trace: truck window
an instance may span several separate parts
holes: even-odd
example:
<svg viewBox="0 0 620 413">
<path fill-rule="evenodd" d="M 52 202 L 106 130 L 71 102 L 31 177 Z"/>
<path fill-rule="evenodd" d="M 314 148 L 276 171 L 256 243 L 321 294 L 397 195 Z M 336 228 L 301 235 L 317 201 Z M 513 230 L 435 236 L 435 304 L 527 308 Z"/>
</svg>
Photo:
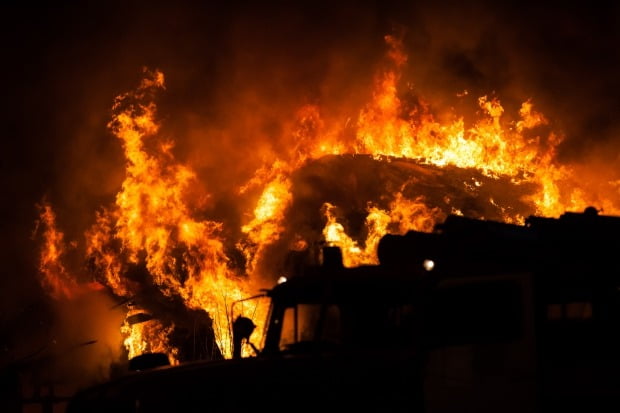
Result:
<svg viewBox="0 0 620 413">
<path fill-rule="evenodd" d="M 441 287 L 435 291 L 431 298 L 426 327 L 431 339 L 437 345 L 459 345 L 486 342 L 509 341 L 518 339 L 522 333 L 522 319 L 523 305 L 520 285 L 516 281 L 503 280 L 501 281 L 489 281 Z"/>
<path fill-rule="evenodd" d="M 581 320 L 590 320 L 592 317 L 592 303 L 588 301 L 577 301 L 575 302 L 547 304 L 547 320 L 551 321 L 570 320 L 576 321 Z"/>
<path fill-rule="evenodd" d="M 373 303 L 365 301 L 351 301 L 344 303 L 326 305 L 316 304 L 300 304 L 296 306 L 287 308 L 284 313 L 279 349 L 284 350 L 289 350 L 300 343 L 304 343 L 309 347 L 311 342 L 320 345 L 344 345 L 352 348 L 383 349 L 413 345 L 420 334 L 419 319 L 412 304 L 388 303 Z"/>
<path fill-rule="evenodd" d="M 343 306 L 343 340 L 348 346 L 381 349 L 414 345 L 415 340 L 420 334 L 417 314 L 413 304 L 381 303 L 349 303 Z"/>
<path fill-rule="evenodd" d="M 341 328 L 340 311 L 337 305 L 307 304 L 297 304 L 296 306 L 287 308 L 284 313 L 280 346 L 281 351 L 287 349 L 292 345 L 302 342 L 327 342 L 336 344 L 341 342 Z"/>
</svg>

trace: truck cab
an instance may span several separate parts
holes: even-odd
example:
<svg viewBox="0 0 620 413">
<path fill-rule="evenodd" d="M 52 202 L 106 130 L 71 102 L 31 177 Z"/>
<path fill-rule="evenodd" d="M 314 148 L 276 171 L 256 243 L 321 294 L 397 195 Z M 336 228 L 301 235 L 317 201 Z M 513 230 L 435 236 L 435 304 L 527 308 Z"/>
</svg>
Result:
<svg viewBox="0 0 620 413">
<path fill-rule="evenodd" d="M 183 363 L 177 366 L 160 366 L 132 373 L 78 393 L 69 404 L 68 412 L 105 411 L 149 412 L 154 411 L 204 411 L 227 412 L 266 408 L 272 411 L 309 411 L 340 409 L 347 411 L 360 404 L 374 411 L 423 411 L 420 336 L 416 331 L 421 320 L 416 307 L 424 279 L 413 274 L 385 273 L 380 266 L 343 267 L 341 261 L 327 260 L 320 266 L 306 268 L 303 273 L 275 286 L 258 299 L 269 299 L 271 305 L 263 344 L 252 357 L 240 357 L 241 352 L 236 349 L 234 359 Z M 251 337 L 253 321 L 239 316 L 233 325 L 237 346 L 247 344 Z M 325 248 L 325 256 L 340 253 L 336 248 Z"/>
<path fill-rule="evenodd" d="M 383 236 L 378 249 L 379 264 L 345 268 L 338 248 L 324 248 L 322 265 L 306 267 L 293 277 L 265 292 L 271 303 L 265 336 L 252 357 L 241 358 L 240 346 L 251 343 L 253 321 L 239 316 L 233 326 L 236 347 L 234 359 L 165 366 L 134 373 L 79 392 L 70 403 L 67 412 L 100 411 L 150 412 L 163 410 L 232 412 L 255 408 L 282 411 L 351 410 L 352 406 L 364 406 L 364 411 L 458 412 L 588 411 L 619 405 L 620 381 L 617 377 L 620 311 L 618 247 L 620 218 L 589 213 L 566 214 L 557 219 L 532 217 L 522 226 L 450 216 L 431 233 L 413 232 Z"/>
</svg>

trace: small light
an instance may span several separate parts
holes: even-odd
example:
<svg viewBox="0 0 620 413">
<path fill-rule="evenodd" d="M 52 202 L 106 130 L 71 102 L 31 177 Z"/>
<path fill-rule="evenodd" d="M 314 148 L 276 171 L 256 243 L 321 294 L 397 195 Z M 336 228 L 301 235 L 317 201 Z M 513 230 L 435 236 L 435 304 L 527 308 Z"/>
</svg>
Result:
<svg viewBox="0 0 620 413">
<path fill-rule="evenodd" d="M 423 262 L 423 266 L 426 271 L 431 271 L 433 270 L 435 265 L 434 261 L 429 259 L 425 259 Z"/>
<path fill-rule="evenodd" d="M 278 280 L 277 279 L 277 284 L 281 284 L 286 282 L 287 280 L 287 278 L 283 276 L 280 276 Z"/>
</svg>

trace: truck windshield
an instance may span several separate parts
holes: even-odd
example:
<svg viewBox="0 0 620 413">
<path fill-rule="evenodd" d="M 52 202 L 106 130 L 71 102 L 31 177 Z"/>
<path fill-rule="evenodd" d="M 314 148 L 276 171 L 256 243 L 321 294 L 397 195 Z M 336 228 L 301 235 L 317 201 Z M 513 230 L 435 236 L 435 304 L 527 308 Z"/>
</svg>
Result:
<svg viewBox="0 0 620 413">
<path fill-rule="evenodd" d="M 370 306 L 366 303 L 349 303 L 334 304 L 299 304 L 285 309 L 280 344 L 280 350 L 290 350 L 304 344 L 311 343 L 334 346 L 385 348 L 402 345 L 412 345 L 415 337 L 415 313 L 411 304 L 398 305 L 380 305 Z"/>
</svg>

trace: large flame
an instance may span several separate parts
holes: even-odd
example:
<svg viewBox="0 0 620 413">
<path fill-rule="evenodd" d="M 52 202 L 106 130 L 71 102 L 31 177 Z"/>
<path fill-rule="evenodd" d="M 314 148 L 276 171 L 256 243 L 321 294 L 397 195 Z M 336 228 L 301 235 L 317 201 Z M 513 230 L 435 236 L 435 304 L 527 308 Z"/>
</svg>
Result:
<svg viewBox="0 0 620 413">
<path fill-rule="evenodd" d="M 335 210 L 335 206 L 329 203 L 324 203 L 323 210 L 327 222 L 323 230 L 323 235 L 328 245 L 340 247 L 343 254 L 343 263 L 347 268 L 366 264 L 378 264 L 377 249 L 380 240 L 386 233 L 403 234 L 410 230 L 430 232 L 436 223 L 446 217 L 439 208 L 429 208 L 424 202 L 423 196 L 414 200 L 404 199 L 401 193 L 397 193 L 387 211 L 371 205 L 367 209 L 368 214 L 365 221 L 367 234 L 363 247 L 346 233 L 343 225 L 338 222 Z"/>
<path fill-rule="evenodd" d="M 514 116 L 508 115 L 497 97 L 481 96 L 475 102 L 479 117 L 471 123 L 462 115 L 453 113 L 438 120 L 429 104 L 418 97 L 408 97 L 399 91 L 401 71 L 407 61 L 399 38 L 386 36 L 388 50 L 384 67 L 376 76 L 372 98 L 353 120 L 331 123 L 323 119 L 319 105 L 306 105 L 299 108 L 286 153 L 264 165 L 236 191 L 240 198 L 254 192 L 256 202 L 243 211 L 240 228 L 225 232 L 225 223 L 204 218 L 206 212 L 190 206 L 190 191 L 199 181 L 191 167 L 175 160 L 173 142 L 160 136 L 154 96 L 165 87 L 162 72 L 147 72 L 139 88 L 116 98 L 109 128 L 123 146 L 126 162 L 126 175 L 114 204 L 97 211 L 94 225 L 86 231 L 86 254 L 91 270 L 116 296 L 139 300 L 153 291 L 150 286 L 168 300 L 181 300 L 186 308 L 206 311 L 212 320 L 219 349 L 227 357 L 231 355 L 230 323 L 237 314 L 231 314 L 232 303 L 256 293 L 263 279 L 277 280 L 281 268 L 272 268 L 269 274 L 261 264 L 287 231 L 293 233 L 290 250 L 306 250 L 317 241 L 288 227 L 287 214 L 294 204 L 293 175 L 304 166 L 327 155 L 370 155 L 380 162 L 391 162 L 396 158 L 440 168 L 454 167 L 474 170 L 490 181 L 532 186 L 525 199 L 514 200 L 531 203 L 535 213 L 555 217 L 568 210 L 581 210 L 590 205 L 597 205 L 610 214 L 620 211 L 612 201 L 577 185 L 573 170 L 557 162 L 556 152 L 563 135 L 551 130 L 548 119 L 537 111 L 533 102 L 527 99 Z M 318 234 L 327 244 L 341 246 L 345 266 L 377 263 L 377 244 L 385 233 L 404 233 L 409 230 L 429 231 L 449 213 L 463 214 L 457 204 L 447 210 L 437 207 L 423 194 L 407 195 L 403 187 L 383 193 L 381 205 L 371 199 L 365 202 L 365 225 L 361 234 L 348 234 L 346 220 L 339 212 L 349 206 L 323 201 L 321 212 L 325 226 Z M 41 262 L 43 282 L 55 297 L 69 297 L 77 282 L 71 278 L 62 263 L 63 240 L 55 225 L 51 206 L 42 209 L 41 219 L 47 228 Z M 167 338 L 175 324 L 163 325 L 154 321 L 149 324 L 124 325 L 125 343 L 131 357 L 146 351 L 164 351 L 175 361 L 178 353 Z M 258 326 L 255 335 L 260 337 L 267 309 L 245 301 L 237 308 L 240 313 L 251 313 Z M 523 223 L 525 217 L 511 209 L 497 206 L 504 222 Z M 486 183 L 476 178 L 462 183 L 464 191 L 473 192 Z M 244 257 L 243 268 L 231 262 L 231 247 Z M 496 205 L 493 197 L 477 201 Z M 236 239 L 225 239 L 224 233 L 238 234 Z"/>
<path fill-rule="evenodd" d="M 290 171 L 283 162 L 277 162 L 270 171 L 265 169 L 258 171 L 257 175 L 248 185 L 263 183 L 264 188 L 255 207 L 252 220 L 241 228 L 243 233 L 247 234 L 247 240 L 237 246 L 243 251 L 248 263 L 247 272 L 252 274 L 256 266 L 256 259 L 262 255 L 263 247 L 277 241 L 284 230 L 284 212 L 290 204 L 292 197 L 290 192 L 291 184 L 289 177 Z M 240 189 L 241 194 L 247 190 L 247 185 Z"/>
<path fill-rule="evenodd" d="M 392 36 L 385 36 L 389 47 L 385 69 L 377 75 L 372 99 L 361 111 L 354 126 L 355 132 L 353 140 L 345 138 L 341 125 L 327 126 L 320 116 L 320 107 L 304 106 L 298 112 L 298 129 L 294 131 L 289 160 L 278 160 L 276 177 L 258 174 L 252 180 L 260 182 L 264 188 L 254 220 L 243 229 L 257 234 L 257 225 L 261 227 L 260 237 L 252 237 L 254 242 L 263 245 L 275 239 L 281 225 L 272 220 L 261 220 L 259 210 L 265 210 L 267 204 L 270 217 L 281 217 L 289 204 L 288 191 L 290 184 L 287 176 L 311 159 L 326 155 L 355 154 L 369 154 L 379 159 L 402 158 L 442 167 L 447 165 L 478 170 L 490 178 L 507 177 L 514 183 L 531 183 L 538 189 L 528 197 L 538 213 L 547 216 L 558 216 L 567 210 L 582 210 L 601 198 L 586 196 L 580 188 L 570 185 L 573 175 L 572 170 L 556 162 L 556 148 L 562 141 L 561 135 L 546 128 L 548 121 L 535 107 L 529 99 L 522 104 L 514 121 L 508 122 L 503 121 L 504 109 L 498 99 L 484 96 L 478 98 L 480 117 L 473 125 L 467 126 L 463 116 L 453 114 L 451 120 L 436 120 L 427 104 L 418 97 L 412 106 L 405 106 L 399 97 L 398 83 L 401 69 L 407 60 L 400 39 Z M 361 243 L 347 235 L 344 227 L 333 214 L 335 206 L 327 203 L 323 212 L 327 223 L 322 234 L 328 243 L 342 247 L 345 265 L 350 266 L 376 262 L 376 246 L 381 236 L 388 232 L 404 233 L 408 230 L 432 230 L 434 224 L 445 217 L 438 210 L 426 206 L 422 198 L 407 199 L 397 191 L 388 212 L 369 204 L 367 220 L 367 239 Z M 526 217 L 506 211 L 501 215 L 506 222 L 523 223 Z M 612 204 L 603 200 L 606 212 L 613 213 L 619 210 Z M 456 207 L 451 213 L 461 213 Z M 415 220 L 409 211 L 415 211 Z M 283 195 L 274 199 L 276 193 Z"/>
<path fill-rule="evenodd" d="M 174 326 L 165 326 L 159 321 L 155 319 L 136 324 L 130 324 L 126 322 L 121 326 L 121 331 L 125 338 L 123 343 L 128 353 L 130 359 L 145 353 L 164 353 L 168 355 L 170 363 L 174 365 L 179 363 L 177 358 L 178 350 L 172 346 L 169 342 L 168 336 L 172 333 Z M 131 315 L 130 311 L 127 315 Z"/>
<path fill-rule="evenodd" d="M 222 223 L 206 220 L 198 220 L 193 217 L 196 211 L 190 211 L 185 198 L 186 193 L 197 177 L 190 168 L 175 161 L 171 151 L 173 143 L 158 141 L 159 126 L 155 119 L 155 103 L 150 100 L 156 91 L 164 87 L 164 77 L 160 71 L 148 75 L 137 90 L 119 97 L 114 106 L 115 115 L 109 126 L 123 145 L 127 162 L 126 177 L 113 209 L 99 213 L 95 226 L 87 232 L 87 251 L 103 274 L 107 283 L 115 293 L 122 296 L 139 293 L 125 275 L 129 265 L 143 262 L 152 281 L 167 297 L 180 297 L 189 308 L 206 310 L 212 319 L 220 350 L 226 355 L 230 355 L 232 342 L 229 331 L 230 304 L 253 293 L 252 285 L 229 268 L 228 259 L 219 235 Z M 132 356 L 142 351 L 160 351 L 166 347 L 168 328 L 126 327 L 129 336 L 125 343 Z M 170 358 L 175 359 L 174 349 L 168 348 Z M 147 345 L 148 341 L 160 343 Z M 121 243 L 116 249 L 115 242 Z"/>
</svg>

